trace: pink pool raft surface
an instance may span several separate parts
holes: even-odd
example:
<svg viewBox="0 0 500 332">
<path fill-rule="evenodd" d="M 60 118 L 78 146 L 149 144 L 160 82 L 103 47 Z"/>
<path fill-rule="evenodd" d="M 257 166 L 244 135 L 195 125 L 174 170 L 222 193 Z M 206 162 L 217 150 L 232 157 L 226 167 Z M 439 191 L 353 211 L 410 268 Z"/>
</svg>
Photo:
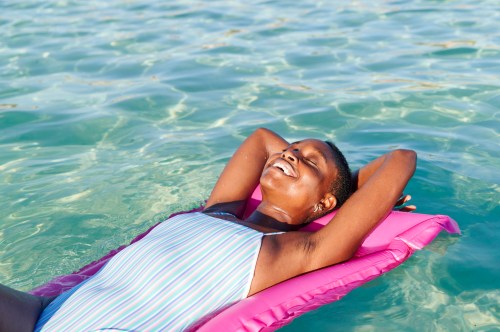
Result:
<svg viewBox="0 0 500 332">
<path fill-rule="evenodd" d="M 289 323 L 297 317 L 323 305 L 337 301 L 352 290 L 398 266 L 410 257 L 415 250 L 419 250 L 431 242 L 443 230 L 453 234 L 460 234 L 457 223 L 448 216 L 398 212 L 394 211 L 367 237 L 353 258 L 343 263 L 332 266 L 290 279 L 238 302 L 217 313 L 213 313 L 201 320 L 191 329 L 202 332 L 227 331 L 273 331 Z M 96 273 L 108 260 L 126 246 L 122 246 L 110 252 L 102 258 L 87 265 L 72 274 L 57 277 L 46 284 L 31 290 L 32 295 L 53 296 L 58 295 L 70 289 Z M 322 227 L 332 218 L 333 213 L 314 221 L 302 230 L 314 231 Z M 249 201 L 245 216 L 255 209 L 261 198 L 258 187 Z M 155 226 L 132 240 L 131 244 L 143 238 Z M 200 207 L 192 211 L 201 211 Z"/>
</svg>

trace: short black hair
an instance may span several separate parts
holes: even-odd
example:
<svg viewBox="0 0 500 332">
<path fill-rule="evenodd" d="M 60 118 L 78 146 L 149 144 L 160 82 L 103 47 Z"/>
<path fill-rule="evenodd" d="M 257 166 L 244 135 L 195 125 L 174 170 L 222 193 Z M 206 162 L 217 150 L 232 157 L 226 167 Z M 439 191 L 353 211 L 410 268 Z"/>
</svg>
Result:
<svg viewBox="0 0 500 332">
<path fill-rule="evenodd" d="M 324 142 L 330 147 L 334 157 L 334 161 L 337 168 L 337 174 L 330 185 L 330 192 L 336 197 L 337 201 L 336 209 L 340 208 L 351 195 L 352 181 L 352 174 L 349 167 L 347 160 L 343 154 L 333 142 L 329 141 Z"/>
</svg>

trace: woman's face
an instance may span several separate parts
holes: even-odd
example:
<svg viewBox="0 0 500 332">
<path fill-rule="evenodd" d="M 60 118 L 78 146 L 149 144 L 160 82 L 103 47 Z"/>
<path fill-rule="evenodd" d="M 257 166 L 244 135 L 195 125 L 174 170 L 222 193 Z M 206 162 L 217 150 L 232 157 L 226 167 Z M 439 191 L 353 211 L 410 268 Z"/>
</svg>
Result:
<svg viewBox="0 0 500 332">
<path fill-rule="evenodd" d="M 303 215 L 308 216 L 311 210 L 324 196 L 330 189 L 331 182 L 335 178 L 337 171 L 331 149 L 325 142 L 314 139 L 308 139 L 290 144 L 286 149 L 281 152 L 271 155 L 265 167 L 261 176 L 260 181 L 263 193 L 263 199 L 273 203 L 289 213 L 302 217 Z"/>
</svg>

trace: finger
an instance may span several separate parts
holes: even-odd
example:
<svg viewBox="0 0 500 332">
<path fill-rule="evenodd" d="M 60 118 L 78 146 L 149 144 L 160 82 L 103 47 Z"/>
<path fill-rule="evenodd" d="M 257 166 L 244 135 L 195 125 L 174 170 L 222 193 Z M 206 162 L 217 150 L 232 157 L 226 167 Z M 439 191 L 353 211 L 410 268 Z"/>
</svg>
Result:
<svg viewBox="0 0 500 332">
<path fill-rule="evenodd" d="M 398 206 L 402 205 L 407 202 L 411 199 L 411 196 L 409 195 L 402 195 L 398 200 L 395 205 L 396 206 Z"/>
<path fill-rule="evenodd" d="M 403 207 L 398 211 L 407 212 L 412 212 L 416 210 L 416 206 L 414 205 L 410 205 Z"/>
</svg>

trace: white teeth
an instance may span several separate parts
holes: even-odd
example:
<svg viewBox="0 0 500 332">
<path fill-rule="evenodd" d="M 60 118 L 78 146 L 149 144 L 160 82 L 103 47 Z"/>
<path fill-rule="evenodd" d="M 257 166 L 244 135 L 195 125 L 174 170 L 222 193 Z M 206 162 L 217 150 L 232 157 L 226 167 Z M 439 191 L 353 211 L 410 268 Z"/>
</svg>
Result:
<svg viewBox="0 0 500 332">
<path fill-rule="evenodd" d="M 294 177 L 294 173 L 290 165 L 287 164 L 287 163 L 280 160 L 277 160 L 272 166 L 276 167 L 283 171 L 287 176 Z"/>
</svg>

